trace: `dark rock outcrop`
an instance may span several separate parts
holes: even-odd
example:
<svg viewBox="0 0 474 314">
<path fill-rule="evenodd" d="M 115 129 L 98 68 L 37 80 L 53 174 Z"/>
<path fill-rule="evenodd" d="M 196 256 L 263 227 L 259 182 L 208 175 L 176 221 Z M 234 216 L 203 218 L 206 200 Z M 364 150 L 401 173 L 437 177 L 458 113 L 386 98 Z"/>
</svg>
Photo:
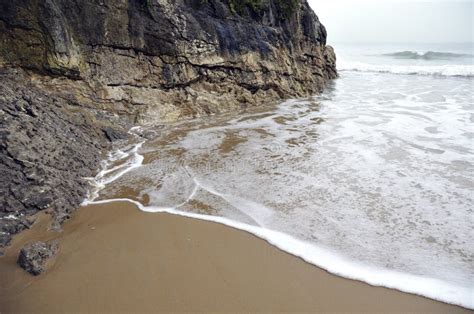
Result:
<svg viewBox="0 0 474 314">
<path fill-rule="evenodd" d="M 23 66 L 48 75 L 64 76 L 72 80 L 67 84 L 80 96 L 96 95 L 102 102 L 118 104 L 134 115 L 139 122 L 170 121 L 237 109 L 243 106 L 256 105 L 276 99 L 308 95 L 319 92 L 328 80 L 336 76 L 334 51 L 326 45 L 326 30 L 305 0 L 204 0 L 28 0 L 14 1 L 0 0 L 0 55 L 4 63 Z M 77 80 L 87 82 L 87 86 L 74 84 Z"/>
<path fill-rule="evenodd" d="M 36 276 L 40 274 L 45 271 L 51 258 L 55 256 L 59 248 L 57 241 L 51 241 L 49 242 L 38 242 L 31 244 L 27 245 L 21 249 L 17 262 L 23 269 L 31 274 Z"/>
<path fill-rule="evenodd" d="M 30 228 L 33 224 L 35 220 L 31 217 L 22 216 L 22 217 L 4 216 L 0 221 L 0 231 L 1 229 L 0 238 L 0 247 L 6 246 L 10 243 L 12 235 L 19 233 L 24 230 Z"/>
<path fill-rule="evenodd" d="M 0 151 L 0 248 L 10 242 L 11 236 L 29 227 L 31 223 L 27 217 L 47 208 L 52 212 L 55 227 L 58 227 L 82 201 L 89 187 L 84 177 L 93 177 L 102 157 L 102 152 L 110 146 L 106 136 L 113 138 L 120 137 L 125 133 L 114 130 L 123 125 L 122 130 L 126 129 L 125 123 L 120 121 L 118 116 L 104 110 L 88 108 L 73 98 L 69 99 L 60 96 L 56 93 L 39 87 L 30 81 L 32 77 L 20 69 L 0 68 L 0 134 L 1 138 Z"/>
<path fill-rule="evenodd" d="M 1 190 L 0 221 L 8 219 L 8 223 L 0 223 L 0 247 L 9 242 L 10 236 L 22 228 L 22 219 L 44 209 L 51 211 L 57 224 L 65 220 L 84 197 L 88 188 L 85 177 L 93 176 L 103 152 L 111 142 L 126 138 L 126 128 L 132 124 L 172 121 L 245 108 L 284 98 L 304 96 L 320 92 L 328 80 L 337 77 L 334 51 L 326 43 L 327 31 L 304 0 L 44 0 L 0 0 L 0 132 L 2 140 L 0 148 Z"/>
</svg>

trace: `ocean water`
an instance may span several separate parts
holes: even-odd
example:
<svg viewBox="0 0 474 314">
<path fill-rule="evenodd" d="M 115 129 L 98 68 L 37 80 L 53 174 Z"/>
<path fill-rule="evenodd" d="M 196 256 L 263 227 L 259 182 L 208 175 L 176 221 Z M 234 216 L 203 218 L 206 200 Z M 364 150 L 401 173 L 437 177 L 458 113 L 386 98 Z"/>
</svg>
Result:
<svg viewBox="0 0 474 314">
<path fill-rule="evenodd" d="M 474 77 L 474 43 L 453 43 L 451 44 L 369 44 L 357 45 L 343 44 L 336 46 L 338 52 L 338 70 L 343 71 L 403 74 L 432 76 L 453 77 Z"/>
<path fill-rule="evenodd" d="M 472 44 L 451 45 L 336 45 L 340 78 L 331 83 L 322 95 L 286 101 L 277 105 L 236 115 L 222 115 L 194 121 L 132 129 L 138 141 L 113 153 L 102 165 L 102 171 L 92 181 L 95 185 L 86 203 L 120 199 L 134 202 L 142 211 L 165 212 L 218 222 L 253 233 L 285 251 L 338 275 L 425 296 L 474 309 L 474 245 L 473 241 L 474 133 L 474 50 Z"/>
</svg>

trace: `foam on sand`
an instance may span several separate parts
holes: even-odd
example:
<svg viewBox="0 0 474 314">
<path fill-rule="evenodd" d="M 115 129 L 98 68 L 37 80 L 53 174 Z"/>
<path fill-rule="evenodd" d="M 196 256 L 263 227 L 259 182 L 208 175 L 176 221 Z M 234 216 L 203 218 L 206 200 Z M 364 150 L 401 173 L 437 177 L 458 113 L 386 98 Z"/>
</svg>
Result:
<svg viewBox="0 0 474 314">
<path fill-rule="evenodd" d="M 123 150 L 119 149 L 111 153 L 109 153 L 108 158 L 101 163 L 101 169 L 97 175 L 93 178 L 88 178 L 92 188 L 89 190 L 87 198 L 83 203 L 84 205 L 90 200 L 94 200 L 99 196 L 99 192 L 106 187 L 106 185 L 115 181 L 130 171 L 141 166 L 145 158 L 137 152 L 145 142 L 141 142 L 134 145 L 130 148 Z"/>
<path fill-rule="evenodd" d="M 472 81 L 468 79 L 454 79 L 412 75 L 408 76 L 346 72 L 327 93 L 318 98 L 289 101 L 264 114 L 249 115 L 232 120 L 220 118 L 207 125 L 187 123 L 179 124 L 181 136 L 174 138 L 164 131 L 157 137 L 168 141 L 149 141 L 144 149 L 130 149 L 119 151 L 104 164 L 102 176 L 96 177 L 96 187 L 107 185 L 100 198 L 121 199 L 125 190 L 131 188 L 139 194 L 134 200 L 125 199 L 147 212 L 163 212 L 216 222 L 252 233 L 283 250 L 337 275 L 420 295 L 469 308 L 473 308 L 471 222 L 468 218 L 472 213 L 472 134 L 469 123 L 472 116 Z M 219 148 L 233 136 L 246 139 L 235 144 L 230 151 L 220 153 Z M 97 200 L 97 193 L 84 204 L 108 202 L 115 200 Z M 140 153 L 152 153 L 144 165 Z M 121 167 L 128 159 L 138 161 Z"/>
<path fill-rule="evenodd" d="M 144 157 L 137 152 L 144 142 L 132 146 L 128 153 L 119 150 L 109 156 L 102 171 L 95 178 L 95 192 L 83 202 L 83 206 L 116 202 L 129 202 L 138 207 L 141 211 L 151 213 L 165 213 L 222 224 L 240 230 L 250 233 L 266 241 L 270 244 L 288 253 L 298 257 L 335 275 L 350 279 L 362 281 L 374 286 L 381 286 L 423 296 L 447 303 L 461 306 L 470 309 L 474 309 L 473 287 L 456 286 L 442 280 L 434 279 L 366 265 L 349 260 L 341 255 L 334 252 L 327 248 L 303 241 L 284 233 L 265 228 L 260 225 L 250 225 L 222 217 L 186 212 L 178 209 L 192 200 L 201 189 L 227 200 L 228 196 L 216 191 L 212 188 L 204 185 L 195 177 L 193 177 L 194 187 L 185 201 L 172 207 L 146 206 L 134 200 L 124 198 L 117 199 L 95 200 L 101 188 L 114 181 L 133 169 L 141 166 Z M 106 166 L 120 159 L 131 157 L 131 161 L 124 164 L 117 173 L 109 177 L 105 175 L 111 172 Z M 264 208 L 264 212 L 270 211 Z M 253 218 L 256 222 L 260 220 Z"/>
<path fill-rule="evenodd" d="M 128 199 L 111 199 L 113 200 L 91 201 L 85 202 L 85 204 L 103 204 L 113 202 L 128 202 L 132 203 L 144 212 L 153 213 L 165 213 L 218 223 L 237 229 L 248 232 L 262 239 L 288 253 L 301 258 L 307 262 L 326 270 L 330 273 L 350 279 L 363 281 L 371 285 L 390 288 L 427 297 L 440 301 L 461 306 L 470 309 L 474 309 L 473 288 L 455 286 L 440 280 L 428 278 L 382 269 L 367 266 L 350 261 L 328 249 L 305 242 L 283 233 L 256 226 L 241 223 L 221 217 L 198 214 L 180 211 L 173 208 L 163 208 L 151 206 L 144 206 L 139 202 Z"/>
</svg>

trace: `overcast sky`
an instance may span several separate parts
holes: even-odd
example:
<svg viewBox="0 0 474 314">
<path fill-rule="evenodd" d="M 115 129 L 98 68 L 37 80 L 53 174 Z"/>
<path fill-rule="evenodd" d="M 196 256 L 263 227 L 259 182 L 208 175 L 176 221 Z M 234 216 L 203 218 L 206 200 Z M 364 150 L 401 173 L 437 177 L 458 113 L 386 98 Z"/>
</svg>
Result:
<svg viewBox="0 0 474 314">
<path fill-rule="evenodd" d="M 473 0 L 308 0 L 310 4 L 328 30 L 328 43 L 365 42 L 407 43 L 418 42 L 428 43 L 451 42 L 473 42 L 473 14 Z"/>
</svg>

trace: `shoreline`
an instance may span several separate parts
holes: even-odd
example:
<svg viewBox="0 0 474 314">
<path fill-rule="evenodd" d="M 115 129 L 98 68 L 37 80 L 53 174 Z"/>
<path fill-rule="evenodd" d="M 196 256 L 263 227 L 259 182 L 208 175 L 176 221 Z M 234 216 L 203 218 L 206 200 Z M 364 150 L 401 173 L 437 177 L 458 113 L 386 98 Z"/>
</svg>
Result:
<svg viewBox="0 0 474 314">
<path fill-rule="evenodd" d="M 472 304 L 466 304 L 470 291 L 466 286 L 461 295 L 465 297 L 460 299 L 457 291 L 458 303 L 443 300 L 444 295 L 451 295 L 460 288 L 452 286 L 445 282 L 439 280 L 386 269 L 380 269 L 359 264 L 349 260 L 327 249 L 317 247 L 281 232 L 234 221 L 228 218 L 181 211 L 174 208 L 161 208 L 143 205 L 139 202 L 128 198 L 121 198 L 117 199 L 109 199 L 98 201 L 88 201 L 84 204 L 97 205 L 102 205 L 120 202 L 128 203 L 145 213 L 168 214 L 190 219 L 219 224 L 238 231 L 247 233 L 287 254 L 295 257 L 334 276 L 363 283 L 373 287 L 380 287 L 414 295 L 436 301 L 472 310 Z M 421 288 L 430 287 L 430 291 L 438 291 L 432 297 L 432 292 L 428 293 Z"/>
<path fill-rule="evenodd" d="M 162 213 L 143 213 L 129 203 L 115 202 L 79 208 L 74 219 L 65 224 L 63 233 L 44 232 L 47 220 L 44 214 L 35 226 L 17 237 L 0 260 L 2 283 L 0 305 L 6 312 L 17 311 L 65 311 L 73 309 L 77 311 L 159 310 L 244 311 L 349 311 L 378 312 L 382 311 L 445 312 L 469 313 L 469 310 L 422 297 L 335 276 L 297 257 L 283 251 L 250 233 L 211 222 Z M 31 276 L 15 265 L 16 252 L 32 238 L 43 240 L 60 239 L 60 252 L 51 269 L 36 278 Z"/>
</svg>

